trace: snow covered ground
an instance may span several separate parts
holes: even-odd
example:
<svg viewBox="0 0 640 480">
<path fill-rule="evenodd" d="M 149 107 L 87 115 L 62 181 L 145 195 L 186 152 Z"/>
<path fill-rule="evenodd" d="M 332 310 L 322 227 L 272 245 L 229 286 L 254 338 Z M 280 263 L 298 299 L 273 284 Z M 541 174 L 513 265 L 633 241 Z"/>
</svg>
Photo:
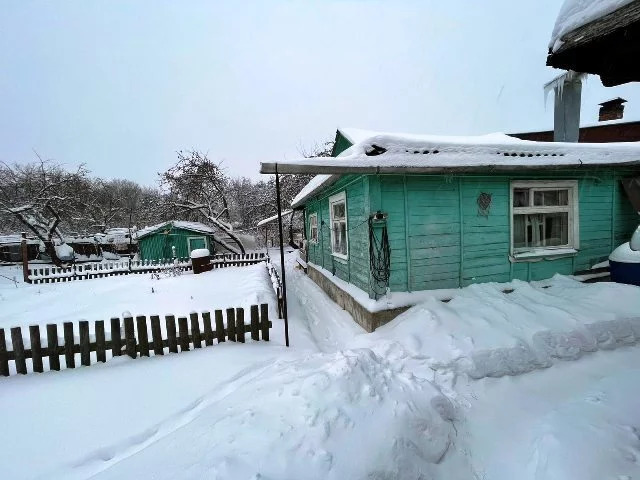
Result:
<svg viewBox="0 0 640 480">
<path fill-rule="evenodd" d="M 364 332 L 308 278 L 293 268 L 293 256 L 289 256 L 288 282 L 291 348 L 282 347 L 282 321 L 274 320 L 274 341 L 220 346 L 172 356 L 132 360 L 124 358 L 87 368 L 0 379 L 0 411 L 11 412 L 0 419 L 5 440 L 0 440 L 0 478 L 317 479 L 593 479 L 627 479 L 640 477 L 640 349 L 639 342 L 640 288 L 609 284 L 584 285 L 563 276 L 551 280 L 549 288 L 522 283 L 505 295 L 500 285 L 480 285 L 462 289 L 447 304 L 434 298 L 416 306 L 371 335 Z M 222 295 L 244 290 L 243 283 L 264 283 L 264 296 L 270 295 L 268 277 L 254 280 L 247 266 Z M 2 285 L 3 309 L 27 294 L 6 282 Z M 94 284 L 97 291 L 105 291 L 98 285 L 121 277 L 68 284 Z M 178 294 L 183 276 L 170 289 L 183 303 L 190 299 Z M 79 295 L 55 306 L 83 301 Z M 67 284 L 40 285 L 57 289 Z"/>
</svg>

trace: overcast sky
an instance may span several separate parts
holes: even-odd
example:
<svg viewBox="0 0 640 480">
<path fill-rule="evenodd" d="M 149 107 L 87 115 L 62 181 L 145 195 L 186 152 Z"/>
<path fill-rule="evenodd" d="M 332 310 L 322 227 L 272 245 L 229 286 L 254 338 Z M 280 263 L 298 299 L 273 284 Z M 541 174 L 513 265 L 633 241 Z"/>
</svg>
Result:
<svg viewBox="0 0 640 480">
<path fill-rule="evenodd" d="M 332 138 L 338 126 L 414 133 L 473 134 L 552 128 L 552 96 L 544 109 L 542 85 L 560 72 L 545 66 L 547 45 L 562 0 L 424 0 L 172 1 L 0 1 L 0 161 L 25 162 L 35 159 L 33 150 L 71 166 L 85 162 L 94 175 L 109 178 L 122 177 L 153 185 L 157 174 L 175 162 L 175 150 L 192 148 L 207 151 L 212 159 L 223 161 L 230 174 L 258 178 L 259 161 L 298 157 L 300 148 Z M 620 95 L 628 100 L 625 118 L 640 119 L 640 89 L 637 84 L 605 89 L 597 77 L 590 77 L 584 87 L 582 124 L 597 121 L 597 103 Z"/>
</svg>

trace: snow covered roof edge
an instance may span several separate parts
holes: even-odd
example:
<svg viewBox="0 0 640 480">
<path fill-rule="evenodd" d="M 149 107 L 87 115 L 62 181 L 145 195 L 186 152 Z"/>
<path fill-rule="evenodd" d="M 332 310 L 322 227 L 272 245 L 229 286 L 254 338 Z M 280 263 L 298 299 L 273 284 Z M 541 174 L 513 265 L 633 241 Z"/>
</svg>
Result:
<svg viewBox="0 0 640 480">
<path fill-rule="evenodd" d="M 572 167 L 587 165 L 640 165 L 640 142 L 616 143 L 579 143 L 539 142 L 523 140 L 500 133 L 466 137 L 396 134 L 380 134 L 358 130 L 360 141 L 335 158 L 312 158 L 260 164 L 262 173 L 272 173 L 276 163 L 281 173 L 319 173 L 293 198 L 292 207 L 297 209 L 311 195 L 335 182 L 342 173 L 399 173 L 403 172 L 428 173 L 451 171 L 466 171 L 532 169 Z M 374 146 L 383 150 L 376 152 Z"/>
</svg>

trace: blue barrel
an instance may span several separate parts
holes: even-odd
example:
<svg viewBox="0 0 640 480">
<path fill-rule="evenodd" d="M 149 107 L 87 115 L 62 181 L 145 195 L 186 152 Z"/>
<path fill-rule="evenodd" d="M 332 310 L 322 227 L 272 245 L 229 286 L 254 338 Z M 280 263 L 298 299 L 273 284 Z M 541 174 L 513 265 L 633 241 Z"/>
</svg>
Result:
<svg viewBox="0 0 640 480">
<path fill-rule="evenodd" d="M 614 282 L 640 286 L 640 251 L 631 249 L 629 242 L 628 242 L 616 248 L 609 258 L 610 277 Z"/>
</svg>

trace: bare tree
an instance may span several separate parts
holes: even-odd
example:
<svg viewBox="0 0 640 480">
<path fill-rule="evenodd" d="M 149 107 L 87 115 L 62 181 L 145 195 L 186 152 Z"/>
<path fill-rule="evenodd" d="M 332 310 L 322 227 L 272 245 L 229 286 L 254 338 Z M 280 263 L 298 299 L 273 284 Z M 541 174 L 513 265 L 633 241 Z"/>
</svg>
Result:
<svg viewBox="0 0 640 480">
<path fill-rule="evenodd" d="M 194 220 L 204 220 L 219 229 L 227 238 L 218 237 L 216 240 L 226 248 L 236 253 L 245 253 L 244 244 L 233 230 L 228 200 L 226 194 L 229 182 L 221 166 L 208 158 L 207 154 L 197 151 L 178 151 L 178 163 L 160 175 L 160 184 L 166 193 L 166 204 L 170 210 Z"/>
<path fill-rule="evenodd" d="M 87 171 L 84 166 L 78 167 L 75 171 L 69 172 L 53 161 L 41 159 L 38 155 L 38 162 L 24 165 L 11 165 L 4 163 L 0 164 L 0 209 L 25 227 L 43 243 L 45 251 L 56 265 L 62 264 L 56 250 L 56 244 L 65 244 L 65 238 L 61 230 L 61 223 L 65 219 L 73 219 L 81 209 L 79 194 L 86 179 Z"/>
</svg>

